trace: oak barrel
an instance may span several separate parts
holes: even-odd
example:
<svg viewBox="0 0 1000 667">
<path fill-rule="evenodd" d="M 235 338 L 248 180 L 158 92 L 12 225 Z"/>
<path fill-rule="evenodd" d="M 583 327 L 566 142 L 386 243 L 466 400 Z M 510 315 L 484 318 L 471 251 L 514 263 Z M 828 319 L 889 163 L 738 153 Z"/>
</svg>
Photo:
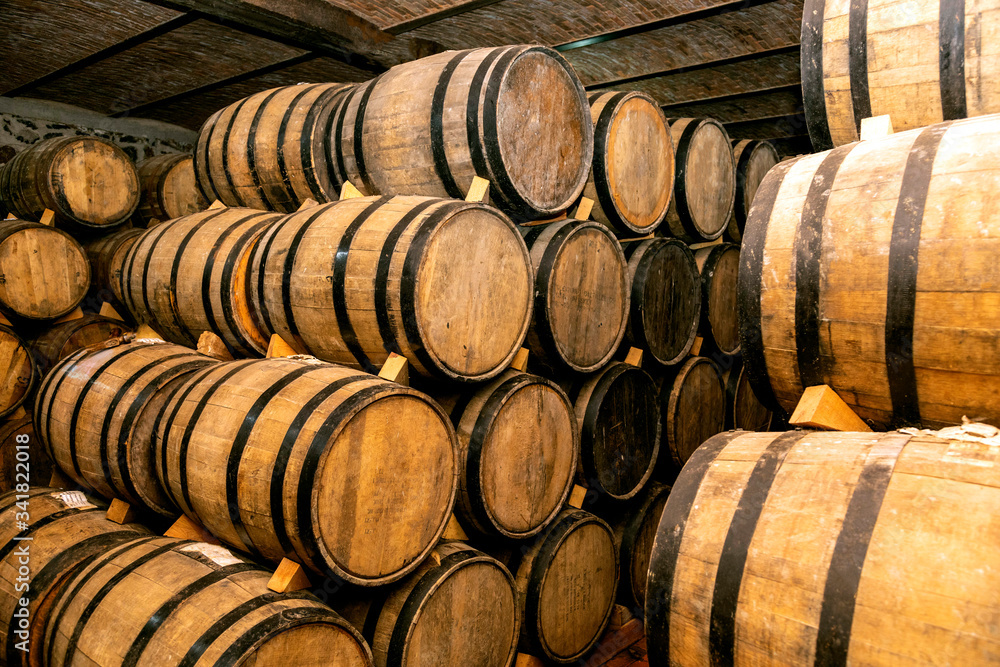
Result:
<svg viewBox="0 0 1000 667">
<path fill-rule="evenodd" d="M 733 150 L 736 167 L 736 183 L 734 208 L 725 232 L 725 239 L 735 243 L 741 243 L 749 211 L 758 187 L 768 171 L 779 162 L 779 156 L 773 145 L 767 141 L 744 139 L 733 141 Z"/>
<path fill-rule="evenodd" d="M 535 275 L 533 322 L 527 337 L 527 345 L 537 360 L 554 371 L 588 373 L 600 369 L 612 358 L 625 334 L 630 306 L 629 283 L 629 268 L 619 242 L 606 226 L 598 222 L 569 219 L 544 225 L 521 228 L 528 246 Z"/>
<path fill-rule="evenodd" d="M 532 269 L 525 244 L 511 222 L 499 212 L 483 204 L 434 198 L 406 197 L 356 198 L 310 208 L 285 217 L 265 231 L 249 260 L 247 288 L 256 326 L 262 332 L 277 333 L 298 351 L 375 374 L 392 352 L 406 357 L 413 371 L 421 375 L 465 381 L 489 380 L 508 366 L 524 340 L 531 314 Z"/>
<path fill-rule="evenodd" d="M 0 324 L 0 419 L 6 418 L 16 411 L 31 396 L 38 378 L 33 356 L 25 342 L 9 327 Z"/>
<path fill-rule="evenodd" d="M 272 573 L 219 545 L 143 535 L 78 568 L 55 599 L 43 646 L 48 666 L 88 664 L 156 667 L 162 665 L 270 665 L 367 667 L 373 664 L 370 650 L 355 628 L 308 592 L 281 594 L 270 591 L 267 585 Z"/>
<path fill-rule="evenodd" d="M 322 202 L 337 201 L 340 183 L 334 182 L 329 165 L 329 148 L 334 130 L 331 121 L 332 106 L 355 87 L 351 84 L 323 83 L 280 87 L 262 91 L 230 105 L 213 114 L 201 127 L 194 157 L 194 167 L 199 188 L 208 200 L 218 200 L 228 205 L 293 213 L 307 198 Z"/>
<path fill-rule="evenodd" d="M 858 140 L 862 118 L 889 114 L 893 128 L 899 132 L 946 121 L 1000 112 L 1000 43 L 995 37 L 1000 29 L 1000 1 L 991 0 L 974 3 L 922 0 L 904 7 L 885 1 L 844 4 L 819 0 L 806 1 L 801 25 L 801 74 L 805 115 L 814 150 L 821 151 Z"/>
<path fill-rule="evenodd" d="M 144 230 L 129 227 L 87 241 L 82 245 L 90 262 L 92 286 L 103 301 L 122 303 L 121 281 L 125 258 L 132 245 L 144 234 Z"/>
<path fill-rule="evenodd" d="M 696 250 L 694 254 L 701 276 L 702 300 L 702 320 L 700 330 L 707 342 L 724 355 L 731 356 L 737 354 L 740 349 L 740 336 L 737 299 L 737 286 L 740 263 L 740 245 L 726 243 Z"/>
<path fill-rule="evenodd" d="M 152 157 L 141 161 L 136 165 L 140 186 L 140 202 L 135 216 L 142 227 L 147 227 L 155 221 L 162 222 L 198 212 L 206 208 L 209 204 L 199 189 L 195 176 L 193 158 L 190 154 L 169 153 Z"/>
<path fill-rule="evenodd" d="M 41 440 L 36 437 L 32 419 L 29 415 L 18 418 L 12 417 L 0 423 L 0 494 L 13 489 L 18 482 L 49 480 L 52 472 L 52 463 Z"/>
<path fill-rule="evenodd" d="M 230 545 L 274 561 L 287 555 L 320 573 L 336 575 L 352 583 L 371 586 L 392 582 L 416 568 L 440 537 L 451 514 L 457 483 L 457 440 L 447 416 L 433 401 L 415 390 L 358 371 L 313 360 L 276 358 L 221 363 L 192 375 L 167 402 L 157 436 L 160 455 L 156 470 L 171 499 L 187 514 Z"/>
<path fill-rule="evenodd" d="M 626 500 L 635 496 L 643 489 L 653 473 L 660 452 L 661 430 L 655 382 L 644 370 L 628 364 L 616 362 L 583 381 L 574 398 L 576 415 L 581 431 L 578 475 L 580 482 L 604 499 Z"/>
<path fill-rule="evenodd" d="M 508 370 L 489 383 L 460 397 L 444 396 L 440 402 L 450 413 L 457 432 L 460 450 L 458 491 L 455 510 L 465 529 L 483 535 L 523 539 L 537 534 L 554 518 L 567 498 L 575 480 L 579 445 L 579 433 L 573 405 L 558 384 L 539 376 Z"/>
<path fill-rule="evenodd" d="M 690 357 L 679 369 L 672 381 L 663 385 L 660 395 L 661 420 L 670 456 L 661 457 L 663 462 L 658 471 L 658 478 L 671 479 L 679 468 L 685 464 L 693 452 L 708 438 L 722 431 L 725 427 L 726 395 L 721 376 L 716 366 L 710 359 L 703 357 Z"/>
<path fill-rule="evenodd" d="M 995 546 L 1000 543 L 1000 450 L 983 439 L 950 440 L 929 435 L 893 433 L 841 433 L 796 431 L 785 433 L 726 433 L 712 438 L 694 454 L 670 493 L 654 544 L 647 586 L 646 629 L 651 665 L 702 664 L 822 665 L 839 664 L 880 665 L 919 664 L 981 665 L 995 662 L 1000 641 L 1000 554 Z"/>
<path fill-rule="evenodd" d="M 133 243 L 124 260 L 121 287 L 123 301 L 138 321 L 147 323 L 167 340 L 194 348 L 202 332 L 211 331 L 221 337 L 232 352 L 241 356 L 260 355 L 266 350 L 268 338 L 253 325 L 245 295 L 247 248 L 251 247 L 266 227 L 280 218 L 278 214 L 239 208 L 222 208 L 208 210 L 156 225 Z"/>
<path fill-rule="evenodd" d="M 647 575 L 654 540 L 671 486 L 655 483 L 649 484 L 640 495 L 627 508 L 617 507 L 604 509 L 600 514 L 612 528 L 619 557 L 620 569 L 619 600 L 639 616 L 644 609 Z"/>
<path fill-rule="evenodd" d="M 878 424 L 922 424 L 933 427 L 961 423 L 963 417 L 1000 425 L 1000 212 L 1000 116 L 992 115 L 937 125 L 846 146 L 827 152 L 780 163 L 764 178 L 748 223 L 741 261 L 738 295 L 744 358 L 755 393 L 768 408 L 792 412 L 806 386 L 828 384 L 862 418 Z"/>
<path fill-rule="evenodd" d="M 335 603 L 337 610 L 361 632 L 372 649 L 375 667 L 431 667 L 452 665 L 466 667 L 505 667 L 513 664 L 517 647 L 521 615 L 513 578 L 507 568 L 489 555 L 458 542 L 442 542 L 413 574 L 384 592 L 341 597 Z"/>
<path fill-rule="evenodd" d="M 41 379 L 58 362 L 78 350 L 119 338 L 132 330 L 123 321 L 98 315 L 88 314 L 80 318 L 57 324 L 46 330 L 31 342 L 30 348 L 36 364 L 38 375 Z"/>
<path fill-rule="evenodd" d="M 674 189 L 665 222 L 658 230 L 662 235 L 673 236 L 688 242 L 698 242 L 718 238 L 725 230 L 734 206 L 736 183 L 736 169 L 729 137 L 721 123 L 708 118 L 669 119 L 676 160 Z"/>
<path fill-rule="evenodd" d="M 477 175 L 490 181 L 489 196 L 494 205 L 520 220 L 552 217 L 565 210 L 582 194 L 593 159 L 594 132 L 585 92 L 574 70 L 558 52 L 543 46 L 515 45 L 446 52 L 398 65 L 373 80 L 358 85 L 341 100 L 330 119 L 333 141 L 331 167 L 338 183 L 348 180 L 365 194 L 407 194 L 463 198 Z"/>
<path fill-rule="evenodd" d="M 82 301 L 90 285 L 91 273 L 86 254 L 80 244 L 65 232 L 46 225 L 18 220 L 0 220 L 0 311 L 9 317 L 31 320 L 52 320 L 67 314 Z"/>
<path fill-rule="evenodd" d="M 675 365 L 685 358 L 694 343 L 700 323 L 702 304 L 702 289 L 698 266 L 694 255 L 684 243 L 675 239 L 656 238 L 640 241 L 623 242 L 622 247 L 627 259 L 631 286 L 630 308 L 625 339 L 629 345 L 647 351 L 654 361 L 666 366 Z"/>
<path fill-rule="evenodd" d="M 650 96 L 640 92 L 609 91 L 589 94 L 588 99 L 595 129 L 594 155 L 589 178 L 583 194 L 594 201 L 592 218 L 610 226 L 620 236 L 644 235 L 654 232 L 665 218 L 673 190 L 674 172 L 674 149 L 668 124 L 660 107 Z"/>
<path fill-rule="evenodd" d="M 107 520 L 105 504 L 80 492 L 33 486 L 0 495 L 0 570 L 4 573 L 0 578 L 0 661 L 9 667 L 24 666 L 40 667 L 44 666 L 43 636 L 45 627 L 51 615 L 51 598 L 65 586 L 67 576 L 78 566 L 146 533 L 146 529 L 136 524 L 121 525 Z M 28 527 L 19 529 L 18 521 L 23 521 Z M 31 478 L 36 479 L 36 471 L 32 469 Z M 23 599 L 28 603 L 23 606 L 19 603 Z"/>
<path fill-rule="evenodd" d="M 100 233 L 126 222 L 136 209 L 139 201 L 138 178 L 135 166 L 124 151 L 106 140 L 91 136 L 67 136 L 47 139 L 32 145 L 15 155 L 0 171 L 0 197 L 7 209 L 21 219 L 38 221 L 46 209 L 54 211 L 56 224 L 72 231 Z"/>
<path fill-rule="evenodd" d="M 609 620 L 613 608 L 618 581 L 618 560 L 612 529 L 601 519 L 583 510 L 565 509 L 547 530 L 519 551 L 520 558 L 512 564 L 523 619 L 519 650 L 559 664 L 570 664 L 582 658 L 597 642 Z"/>
<path fill-rule="evenodd" d="M 754 393 L 741 355 L 737 355 L 722 376 L 726 391 L 726 408 L 725 429 L 739 429 L 747 431 L 769 431 L 774 421 L 774 413 L 761 403 Z"/>
<path fill-rule="evenodd" d="M 177 515 L 177 510 L 159 485 L 155 472 L 155 453 L 150 442 L 135 441 L 132 436 L 140 412 L 156 391 L 172 378 L 214 364 L 214 360 L 183 347 L 166 343 L 135 342 L 123 344 L 111 340 L 104 349 L 80 350 L 53 367 L 40 386 L 34 413 L 36 432 L 46 445 L 52 458 L 64 472 L 77 483 L 108 498 L 119 498 L 162 514 Z"/>
</svg>

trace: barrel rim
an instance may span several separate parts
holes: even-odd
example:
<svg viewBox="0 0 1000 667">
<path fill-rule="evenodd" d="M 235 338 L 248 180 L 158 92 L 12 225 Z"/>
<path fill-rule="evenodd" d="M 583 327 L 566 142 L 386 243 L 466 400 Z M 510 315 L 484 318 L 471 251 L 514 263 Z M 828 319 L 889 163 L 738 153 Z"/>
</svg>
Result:
<svg viewBox="0 0 1000 667">
<path fill-rule="evenodd" d="M 127 222 L 134 214 L 138 208 L 140 198 L 139 193 L 140 187 L 138 175 L 135 165 L 124 150 L 108 140 L 92 135 L 84 136 L 69 136 L 57 138 L 67 140 L 60 146 L 56 147 L 53 155 L 46 168 L 50 192 L 55 195 L 53 173 L 57 160 L 61 158 L 66 151 L 71 150 L 74 144 L 83 141 L 93 141 L 110 149 L 110 154 L 124 166 L 129 181 L 135 193 L 131 207 L 121 216 L 106 224 L 97 224 L 82 219 L 76 215 L 72 215 L 67 211 L 56 211 L 59 216 L 89 231 L 100 231 L 110 229 L 116 229 Z M 44 142 L 32 146 L 39 145 Z"/>
<path fill-rule="evenodd" d="M 68 241 L 69 247 L 74 248 L 81 258 L 86 278 L 78 284 L 87 286 L 81 292 L 78 298 L 68 307 L 51 315 L 43 316 L 37 316 L 20 313 L 11 309 L 5 304 L 0 310 L 14 314 L 19 319 L 32 322 L 51 322 L 70 313 L 82 302 L 90 288 L 92 279 L 92 272 L 89 257 L 79 241 L 65 231 L 49 225 L 45 225 L 37 222 L 22 220 L 2 221 L 23 223 L 23 227 L 11 231 L 0 238 L 0 247 L 12 236 L 31 230 L 41 230 L 45 232 L 52 232 L 62 236 Z M 71 281 L 75 286 L 77 281 Z"/>
<path fill-rule="evenodd" d="M 707 117 L 699 117 L 683 118 L 679 117 L 673 119 L 675 123 L 682 120 L 689 120 L 692 125 L 690 138 L 704 127 L 710 125 L 715 127 L 721 132 L 724 143 L 729 149 L 730 162 L 734 176 L 731 201 L 728 208 L 728 212 L 722 217 L 723 223 L 717 232 L 707 233 L 702 230 L 700 224 L 696 222 L 694 216 L 687 207 L 686 199 L 683 195 L 686 188 L 685 176 L 692 151 L 684 150 L 683 158 L 675 172 L 675 192 L 677 196 L 673 199 L 677 204 L 677 213 L 685 232 L 690 235 L 689 226 L 698 233 L 694 238 L 698 240 L 712 241 L 722 236 L 725 232 L 735 204 L 735 173 L 736 165 L 732 153 L 731 139 L 721 122 L 713 118 Z M 680 141 L 675 152 L 680 155 Z M 687 125 L 683 131 L 687 131 Z"/>
</svg>

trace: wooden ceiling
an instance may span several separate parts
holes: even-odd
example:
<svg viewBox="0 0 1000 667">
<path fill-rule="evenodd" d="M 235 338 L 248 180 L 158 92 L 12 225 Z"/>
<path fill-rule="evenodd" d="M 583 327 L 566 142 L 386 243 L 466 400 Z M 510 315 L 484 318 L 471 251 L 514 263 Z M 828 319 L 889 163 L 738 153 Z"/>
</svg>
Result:
<svg viewBox="0 0 1000 667">
<path fill-rule="evenodd" d="M 0 13 L 5 23 L 0 43 L 6 66 L 0 71 L 0 95 L 32 97 L 67 103 L 114 116 L 133 116 L 168 121 L 194 130 L 217 109 L 258 90 L 307 81 L 363 81 L 398 63 L 445 50 L 519 43 L 543 43 L 557 48 L 572 63 L 588 90 L 625 89 L 646 91 L 662 104 L 668 117 L 704 115 L 721 119 L 733 138 L 773 139 L 783 155 L 810 151 L 803 113 L 799 69 L 799 41 L 802 0 L 401 0 L 81 0 L 0 0 Z"/>
</svg>

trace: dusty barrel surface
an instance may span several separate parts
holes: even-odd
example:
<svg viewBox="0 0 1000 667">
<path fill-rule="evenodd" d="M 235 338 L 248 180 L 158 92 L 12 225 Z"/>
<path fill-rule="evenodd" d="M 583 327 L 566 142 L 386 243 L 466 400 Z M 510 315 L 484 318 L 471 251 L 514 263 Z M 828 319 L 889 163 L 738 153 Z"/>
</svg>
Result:
<svg viewBox="0 0 1000 667">
<path fill-rule="evenodd" d="M 31 347 L 40 379 L 44 377 L 51 368 L 60 361 L 78 350 L 119 338 L 132 330 L 122 321 L 97 315 L 84 315 L 84 317 L 54 325 L 32 341 Z"/>
<path fill-rule="evenodd" d="M 726 399 L 725 390 L 720 373 L 712 361 L 703 357 L 690 357 L 680 368 L 670 383 L 662 386 L 660 397 L 660 404 L 662 423 L 669 455 L 662 457 L 664 465 L 659 469 L 666 474 L 671 458 L 676 470 L 685 464 L 693 452 L 706 440 L 724 429 L 726 409 Z"/>
<path fill-rule="evenodd" d="M 34 416 L 37 434 L 45 443 L 52 458 L 74 481 L 108 498 L 120 498 L 163 514 L 177 514 L 177 510 L 161 488 L 155 473 L 155 454 L 149 441 L 137 441 L 132 437 L 140 412 L 158 389 L 175 377 L 214 364 L 214 360 L 177 345 L 162 343 L 133 342 L 92 351 L 82 350 L 65 359 L 52 369 L 40 386 Z"/>
<path fill-rule="evenodd" d="M 601 510 L 600 514 L 612 527 L 619 556 L 620 570 L 619 597 L 620 602 L 632 609 L 642 610 L 644 606 L 647 576 L 653 544 L 668 495 L 670 491 L 670 486 L 652 482 L 631 505 L 625 508 L 615 507 Z"/>
<path fill-rule="evenodd" d="M 481 204 L 424 197 L 353 198 L 308 209 L 284 217 L 265 232 L 248 261 L 247 291 L 258 331 L 279 334 L 297 350 L 333 362 L 376 373 L 392 351 L 406 357 L 413 371 L 425 376 L 476 382 L 494 377 L 507 367 L 524 340 L 531 314 L 532 269 L 525 244 L 511 222 L 497 210 Z"/>
<path fill-rule="evenodd" d="M 75 571 L 54 601 L 42 648 L 48 665 L 72 665 L 84 660 L 97 664 L 142 666 L 211 664 L 224 665 L 281 665 L 371 667 L 371 651 L 354 627 L 308 592 L 277 594 L 266 587 L 271 574 L 246 558 L 217 545 L 144 535 L 108 551 Z"/>
<path fill-rule="evenodd" d="M 543 46 L 518 45 L 446 52 L 396 66 L 375 79 L 357 86 L 337 104 L 329 125 L 333 128 L 332 169 L 339 184 L 348 179 L 365 194 L 408 194 L 463 198 L 477 175 L 490 181 L 490 199 L 498 208 L 520 219 L 549 218 L 568 208 L 582 193 L 592 161 L 594 140 L 590 110 L 584 89 L 572 68 L 558 52 Z"/>
<path fill-rule="evenodd" d="M 146 322 L 169 341 L 194 347 L 203 331 L 212 331 L 223 339 L 231 351 L 242 356 L 258 356 L 266 350 L 268 338 L 253 325 L 246 297 L 247 251 L 268 225 L 280 219 L 280 214 L 239 208 L 221 208 L 208 210 L 156 225 L 133 243 L 124 260 L 121 281 L 122 300 L 138 321 Z"/>
<path fill-rule="evenodd" d="M 694 255 L 682 241 L 657 238 L 641 241 L 626 242 L 621 245 L 627 259 L 631 285 L 630 308 L 626 329 L 626 341 L 632 346 L 648 351 L 655 361 L 666 366 L 675 365 L 684 359 L 694 343 L 700 322 L 702 306 L 701 279 Z"/>
<path fill-rule="evenodd" d="M 806 386 L 828 384 L 863 418 L 879 424 L 960 425 L 962 417 L 1000 424 L 1000 307 L 1000 262 L 1000 116 L 993 115 L 942 124 L 843 147 L 779 164 L 765 177 L 749 220 L 741 260 L 738 297 L 744 358 L 755 393 L 767 407 L 792 412 Z"/>
<path fill-rule="evenodd" d="M 228 205 L 293 213 L 307 198 L 322 202 L 337 201 L 341 182 L 335 182 L 328 166 L 333 130 L 330 118 L 334 105 L 355 87 L 351 84 L 323 83 L 281 87 L 259 92 L 224 108 L 212 115 L 202 126 L 194 155 L 194 166 L 198 185 L 207 200 L 218 200 Z"/>
<path fill-rule="evenodd" d="M 671 135 L 674 143 L 676 166 L 673 195 L 665 221 L 659 230 L 661 234 L 678 238 L 688 242 L 698 242 L 718 238 L 725 230 L 732 212 L 735 198 L 736 169 L 729 137 L 722 125 L 717 120 L 706 118 L 669 119 Z"/>
<path fill-rule="evenodd" d="M 156 469 L 165 489 L 182 510 L 228 544 L 275 561 L 288 554 L 319 573 L 330 572 L 358 585 L 377 585 L 394 581 L 416 568 L 441 535 L 452 510 L 457 482 L 457 445 L 454 430 L 441 408 L 418 391 L 355 370 L 311 360 L 274 358 L 220 363 L 174 386 L 156 433 L 160 454 Z"/>
<path fill-rule="evenodd" d="M 724 372 L 722 376 L 726 391 L 726 414 L 725 429 L 739 429 L 747 431 L 769 431 L 775 419 L 774 413 L 761 403 L 754 393 L 741 354 L 733 359 L 732 365 Z"/>
<path fill-rule="evenodd" d="M 618 559 L 612 530 L 603 520 L 582 510 L 565 509 L 549 528 L 531 543 L 516 562 L 512 564 L 523 619 L 519 650 L 562 664 L 572 663 L 586 654 L 596 643 L 610 618 L 618 582 Z"/>
<path fill-rule="evenodd" d="M 628 264 L 618 241 L 605 225 L 592 221 L 566 220 L 522 229 L 528 247 L 535 275 L 533 322 L 527 337 L 527 345 L 542 363 L 554 370 L 584 373 L 598 370 L 610 360 L 625 335 L 630 305 Z"/>
<path fill-rule="evenodd" d="M 671 490 L 654 545 L 647 588 L 646 626 L 651 664 L 843 664 L 888 665 L 931 660 L 945 664 L 985 664 L 995 659 L 1000 630 L 993 620 L 1000 614 L 1000 557 L 994 545 L 1000 543 L 1000 464 L 996 444 L 896 433 L 836 433 L 795 431 L 787 433 L 726 433 L 712 438 L 694 454 Z M 778 622 L 793 609 L 798 622 Z"/>
<path fill-rule="evenodd" d="M 34 480 L 34 481 L 49 480 L 52 472 L 52 463 L 41 440 L 36 436 L 32 418 L 28 415 L 18 418 L 13 418 L 0 422 L 0 494 L 13 489 L 17 483 Z"/>
<path fill-rule="evenodd" d="M 0 325 L 0 419 L 7 417 L 16 411 L 30 396 L 36 385 L 38 378 L 33 356 L 25 342 L 9 327 Z"/>
<path fill-rule="evenodd" d="M 736 183 L 734 208 L 725 232 L 726 239 L 735 243 L 741 242 L 752 202 L 759 186 L 767 172 L 779 162 L 779 156 L 773 145 L 767 141 L 743 139 L 733 142 L 733 150 L 736 167 Z"/>
<path fill-rule="evenodd" d="M 824 0 L 808 0 L 803 14 L 801 36 L 802 93 L 809 134 L 815 150 L 821 151 L 858 140 L 862 118 L 889 114 L 896 133 L 946 121 L 1000 112 L 1000 43 L 993 36 L 1000 30 L 1000 1 L 988 0 L 972 4 L 932 0 L 918 2 L 902 11 L 889 2 L 842 5 Z"/>
<path fill-rule="evenodd" d="M 153 219 L 160 222 L 195 213 L 206 208 L 209 204 L 199 189 L 195 175 L 193 157 L 189 154 L 170 153 L 153 157 L 143 160 L 136 165 L 140 186 L 140 202 L 136 213 L 143 226 L 147 226 Z"/>
<path fill-rule="evenodd" d="M 70 312 L 82 301 L 90 285 L 91 273 L 86 254 L 80 244 L 65 232 L 46 225 L 18 220 L 0 220 L 0 311 L 9 316 L 31 320 L 49 320 L 58 318 Z"/>
<path fill-rule="evenodd" d="M 403 667 L 407 665 L 454 665 L 486 667 L 504 667 L 514 664 L 521 616 L 513 578 L 507 568 L 490 556 L 458 542 L 438 544 L 428 559 L 411 575 L 382 594 L 362 595 L 337 606 L 338 611 L 361 631 L 372 650 L 376 667 Z"/>
<path fill-rule="evenodd" d="M 610 226 L 619 235 L 642 235 L 654 232 L 665 219 L 673 190 L 674 172 L 674 150 L 668 124 L 658 104 L 645 93 L 609 91 L 589 94 L 588 99 L 595 130 L 593 162 L 584 194 L 595 202 L 591 217 Z"/>
<path fill-rule="evenodd" d="M 108 141 L 92 136 L 68 136 L 48 139 L 32 145 L 14 156 L 0 172 L 0 198 L 9 211 L 24 220 L 39 220 L 46 209 L 54 211 L 56 224 L 74 231 L 100 233 L 126 222 L 136 209 L 139 201 L 137 171 L 126 153 Z"/>
<path fill-rule="evenodd" d="M 694 256 L 700 272 L 702 297 L 702 320 L 700 330 L 707 341 L 714 345 L 715 349 L 725 355 L 730 356 L 737 354 L 740 349 L 740 335 L 738 315 L 737 286 L 740 261 L 740 245 L 725 243 L 695 251 Z"/>
<path fill-rule="evenodd" d="M 121 281 L 125 258 L 130 248 L 145 232 L 141 229 L 127 228 L 88 241 L 83 244 L 91 269 L 91 285 L 98 290 L 110 292 L 118 302 L 122 302 Z"/>
</svg>

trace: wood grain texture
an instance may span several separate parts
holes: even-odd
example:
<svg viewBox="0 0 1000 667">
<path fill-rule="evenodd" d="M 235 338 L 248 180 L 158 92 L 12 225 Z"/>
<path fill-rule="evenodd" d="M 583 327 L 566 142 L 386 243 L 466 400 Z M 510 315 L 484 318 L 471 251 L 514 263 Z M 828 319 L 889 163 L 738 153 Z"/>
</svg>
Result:
<svg viewBox="0 0 1000 667">
<path fill-rule="evenodd" d="M 13 490 L 18 482 L 22 482 L 26 479 L 48 480 L 52 471 L 52 463 L 41 440 L 36 437 L 32 419 L 29 415 L 18 418 L 13 416 L 0 423 L 0 493 Z M 27 444 L 26 448 L 18 449 L 17 444 Z M 19 461 L 18 452 L 21 452 Z"/>
<path fill-rule="evenodd" d="M 10 416 L 29 398 L 34 390 L 38 378 L 33 357 L 27 345 L 12 328 L 0 325 L 0 396 L 0 419 Z"/>
<path fill-rule="evenodd" d="M 136 165 L 140 186 L 140 203 L 135 215 L 141 227 L 148 227 L 153 219 L 162 222 L 198 212 L 206 208 L 209 203 L 199 189 L 196 181 L 192 156 L 184 154 L 165 154 L 143 160 Z"/>
<path fill-rule="evenodd" d="M 737 307 L 737 283 L 740 261 L 740 245 L 724 243 L 707 248 L 697 249 L 694 254 L 701 276 L 702 298 L 702 321 L 700 330 L 703 336 L 722 354 L 732 356 L 740 351 L 739 325 Z"/>
<path fill-rule="evenodd" d="M 752 203 L 757 190 L 766 173 L 780 160 L 778 154 L 771 142 L 744 139 L 733 141 L 733 150 L 736 167 L 736 191 L 734 208 L 725 232 L 725 238 L 734 243 L 740 243 Z"/>
<path fill-rule="evenodd" d="M 677 164 L 674 183 L 674 191 L 666 218 L 666 224 L 660 227 L 659 233 L 690 242 L 716 239 L 724 232 L 733 208 L 736 181 L 735 164 L 728 134 L 719 122 L 708 118 L 669 119 Z"/>
<path fill-rule="evenodd" d="M 50 369 L 60 361 L 78 350 L 103 343 L 121 337 L 132 330 L 122 321 L 97 315 L 88 314 L 81 318 L 57 324 L 49 328 L 32 340 L 30 344 L 40 378 L 44 377 Z"/>
<path fill-rule="evenodd" d="M 45 225 L 17 220 L 0 221 L 0 311 L 8 316 L 25 320 L 54 320 L 72 311 L 83 299 L 90 285 L 91 273 L 87 258 L 80 244 L 65 232 Z"/>
<path fill-rule="evenodd" d="M 83 247 L 89 260 L 91 269 L 91 284 L 100 296 L 108 297 L 103 300 L 122 304 L 123 298 L 121 290 L 122 275 L 125 259 L 130 248 L 144 233 L 143 229 L 126 228 L 84 242 Z"/>
<path fill-rule="evenodd" d="M 658 478 L 669 479 L 685 464 L 695 450 L 706 440 L 724 429 L 725 411 L 725 389 L 719 371 L 710 359 L 702 357 L 690 357 L 680 368 L 672 381 L 663 385 L 660 396 L 663 429 L 670 456 L 661 457 L 663 462 L 658 470 Z"/>
<path fill-rule="evenodd" d="M 776 421 L 774 413 L 761 403 L 754 393 L 741 355 L 737 355 L 734 359 L 732 364 L 722 375 L 723 381 L 726 388 L 726 412 L 725 429 L 738 429 L 754 432 L 765 432 L 771 430 L 772 424 Z"/>
</svg>

